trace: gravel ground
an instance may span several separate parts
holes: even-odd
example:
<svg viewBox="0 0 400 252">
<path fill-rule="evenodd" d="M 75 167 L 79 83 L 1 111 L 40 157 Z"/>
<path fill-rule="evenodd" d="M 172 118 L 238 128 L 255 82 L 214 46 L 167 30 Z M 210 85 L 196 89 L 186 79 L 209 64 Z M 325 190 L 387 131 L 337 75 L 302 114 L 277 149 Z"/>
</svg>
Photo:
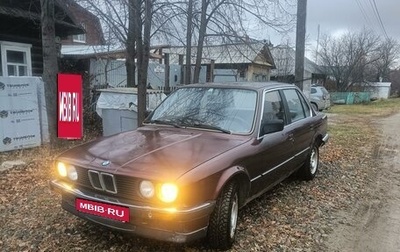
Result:
<svg viewBox="0 0 400 252">
<path fill-rule="evenodd" d="M 243 208 L 240 213 L 237 240 L 231 251 L 326 251 L 328 237 L 342 220 L 340 214 L 351 210 L 352 204 L 359 199 L 368 196 L 364 189 L 373 181 L 376 169 L 365 169 L 365 167 L 375 167 L 374 155 L 375 141 L 372 127 L 364 121 L 358 121 L 372 133 L 360 137 L 347 145 L 340 144 L 332 137 L 329 144 L 321 149 L 321 162 L 320 171 L 313 181 L 305 182 L 290 178 Z M 60 206 L 60 196 L 49 191 L 48 182 L 52 176 L 51 162 L 55 152 L 44 147 L 27 150 L 0 153 L 0 163 L 9 160 L 24 160 L 26 164 L 0 172 L 0 251 L 208 251 L 205 241 L 184 245 L 170 244 L 136 237 L 106 229 L 81 220 L 62 210 Z M 332 124 L 347 123 L 349 119 L 338 116 L 332 116 Z M 353 147 L 357 145 L 357 152 Z"/>
</svg>

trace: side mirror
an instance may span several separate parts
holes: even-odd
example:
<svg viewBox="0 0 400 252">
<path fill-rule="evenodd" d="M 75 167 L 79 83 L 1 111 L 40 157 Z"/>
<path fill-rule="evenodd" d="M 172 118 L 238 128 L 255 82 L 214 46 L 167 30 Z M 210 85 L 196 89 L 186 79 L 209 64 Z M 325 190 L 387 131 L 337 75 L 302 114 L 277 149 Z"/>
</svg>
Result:
<svg viewBox="0 0 400 252">
<path fill-rule="evenodd" d="M 284 127 L 284 121 L 281 119 L 275 119 L 271 120 L 263 121 L 261 125 L 261 135 L 282 131 Z"/>
</svg>

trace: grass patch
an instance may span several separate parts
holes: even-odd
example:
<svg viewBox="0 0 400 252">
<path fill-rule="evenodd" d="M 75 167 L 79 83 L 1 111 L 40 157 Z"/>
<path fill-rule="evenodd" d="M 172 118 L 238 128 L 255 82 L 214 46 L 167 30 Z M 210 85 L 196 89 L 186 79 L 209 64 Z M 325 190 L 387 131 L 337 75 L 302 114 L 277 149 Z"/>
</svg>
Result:
<svg viewBox="0 0 400 252">
<path fill-rule="evenodd" d="M 329 161 L 354 159 L 358 156 L 364 156 L 369 154 L 374 143 L 378 142 L 378 134 L 373 123 L 375 118 L 388 116 L 400 111 L 400 98 L 393 98 L 395 99 L 379 100 L 367 104 L 345 105 L 338 105 L 334 106 L 327 112 L 328 116 L 328 131 L 331 137 L 328 144 L 330 145 L 322 158 Z"/>
<path fill-rule="evenodd" d="M 352 123 L 339 123 L 332 125 L 328 125 L 328 131 L 330 135 L 330 139 L 327 147 L 321 156 L 321 160 L 324 162 L 329 162 L 342 161 L 346 162 L 350 160 L 356 160 L 362 157 L 369 156 L 372 150 L 372 145 L 378 140 L 376 131 L 373 125 L 370 124 L 368 118 L 364 117 L 365 118 L 364 122 L 360 120 Z"/>
<path fill-rule="evenodd" d="M 343 114 L 349 115 L 368 116 L 387 116 L 400 111 L 400 98 L 390 98 L 392 99 L 379 100 L 371 102 L 367 104 L 342 105 L 336 105 L 331 108 L 327 113 Z"/>
<path fill-rule="evenodd" d="M 329 133 L 333 136 L 334 136 L 336 144 L 338 144 L 342 146 L 345 146 L 356 142 L 363 138 L 366 134 L 368 134 L 369 129 L 368 131 L 363 125 L 352 124 L 346 123 L 348 124 L 340 124 L 334 125 L 329 127 Z"/>
</svg>

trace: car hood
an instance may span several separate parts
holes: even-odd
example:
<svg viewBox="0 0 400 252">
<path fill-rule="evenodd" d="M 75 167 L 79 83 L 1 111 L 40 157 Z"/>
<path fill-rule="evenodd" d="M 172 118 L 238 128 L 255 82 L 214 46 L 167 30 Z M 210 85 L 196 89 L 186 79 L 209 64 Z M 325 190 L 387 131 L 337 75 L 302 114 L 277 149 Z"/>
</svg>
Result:
<svg viewBox="0 0 400 252">
<path fill-rule="evenodd" d="M 83 167 L 100 170 L 104 170 L 118 174 L 139 177 L 149 179 L 160 179 L 174 180 L 195 167 L 217 156 L 250 140 L 250 136 L 240 136 L 207 131 L 161 127 L 146 126 L 133 131 L 121 133 L 110 137 L 102 138 L 79 146 L 69 150 L 60 155 L 58 159 Z"/>
</svg>

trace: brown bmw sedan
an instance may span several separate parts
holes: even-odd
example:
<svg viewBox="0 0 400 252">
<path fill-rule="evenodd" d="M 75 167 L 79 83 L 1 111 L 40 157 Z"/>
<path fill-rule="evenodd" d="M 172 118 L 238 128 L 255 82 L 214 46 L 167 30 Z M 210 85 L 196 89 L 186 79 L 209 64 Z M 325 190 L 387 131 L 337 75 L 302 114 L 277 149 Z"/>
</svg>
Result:
<svg viewBox="0 0 400 252">
<path fill-rule="evenodd" d="M 51 189 L 62 194 L 62 208 L 84 219 L 118 230 L 131 232 L 139 236 L 180 243 L 206 238 L 212 248 L 228 249 L 235 239 L 239 209 L 295 172 L 303 179 L 310 180 L 316 175 L 319 164 L 319 148 L 328 141 L 327 118 L 323 113 L 316 114 L 301 91 L 294 84 L 270 83 L 197 84 L 184 86 L 170 94 L 148 117 L 143 126 L 135 130 L 97 139 L 62 153 L 55 161 L 58 176 L 49 182 Z"/>
</svg>

